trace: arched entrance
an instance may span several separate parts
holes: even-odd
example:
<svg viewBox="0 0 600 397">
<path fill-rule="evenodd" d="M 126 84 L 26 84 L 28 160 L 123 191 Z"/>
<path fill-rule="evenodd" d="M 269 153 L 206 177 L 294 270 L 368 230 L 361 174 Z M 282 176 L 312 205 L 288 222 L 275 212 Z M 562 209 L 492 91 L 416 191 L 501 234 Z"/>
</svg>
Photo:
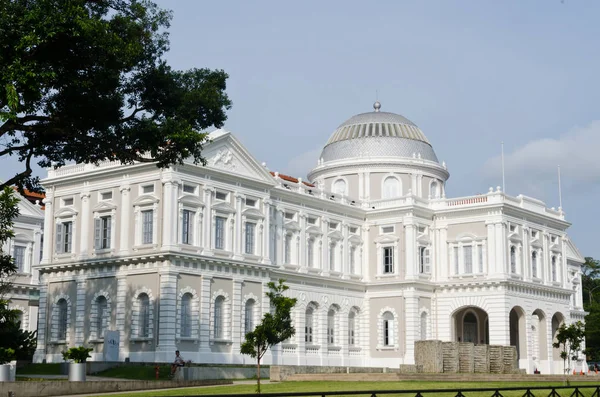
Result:
<svg viewBox="0 0 600 397">
<path fill-rule="evenodd" d="M 511 346 L 515 346 L 517 351 L 517 358 L 519 359 L 527 357 L 527 343 L 526 336 L 525 313 L 521 307 L 516 306 L 509 312 L 509 321 L 510 343 Z"/>
<path fill-rule="evenodd" d="M 532 355 L 534 360 L 548 360 L 548 347 L 546 331 L 547 327 L 547 322 L 545 313 L 541 309 L 537 309 L 533 312 L 532 319 L 532 325 L 531 323 L 533 342 L 533 353 Z"/>
<path fill-rule="evenodd" d="M 557 343 L 556 337 L 559 329 L 562 324 L 564 324 L 564 316 L 559 311 L 553 315 L 552 320 L 552 343 Z M 555 361 L 562 361 L 560 356 L 561 348 L 553 348 L 553 355 L 552 359 Z"/>
<path fill-rule="evenodd" d="M 466 307 L 458 310 L 453 314 L 453 322 L 454 326 L 453 335 L 453 340 L 460 342 L 469 342 L 477 344 L 489 344 L 488 317 L 486 312 L 480 308 L 476 307 Z"/>
</svg>

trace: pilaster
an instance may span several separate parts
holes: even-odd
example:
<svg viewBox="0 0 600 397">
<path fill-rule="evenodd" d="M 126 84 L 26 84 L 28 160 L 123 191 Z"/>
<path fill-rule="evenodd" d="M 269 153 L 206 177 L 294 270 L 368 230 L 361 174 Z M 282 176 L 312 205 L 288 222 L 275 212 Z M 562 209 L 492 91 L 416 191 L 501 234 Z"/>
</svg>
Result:
<svg viewBox="0 0 600 397">
<path fill-rule="evenodd" d="M 409 280 L 417 278 L 418 273 L 416 270 L 417 257 L 416 256 L 416 225 L 414 224 L 412 219 L 408 219 L 405 225 L 405 249 L 406 253 L 405 258 L 406 263 L 405 266 L 406 271 L 405 274 L 405 279 Z"/>
<path fill-rule="evenodd" d="M 86 288 L 87 284 L 85 279 L 78 279 L 77 281 L 76 304 L 74 326 L 75 330 L 75 344 L 79 346 L 83 345 L 84 341 L 84 334 L 85 320 L 88 316 L 86 314 L 85 304 L 86 296 L 87 289 Z"/>
<path fill-rule="evenodd" d="M 173 180 L 163 180 L 163 204 L 162 209 L 163 213 L 162 228 L 162 249 L 171 249 L 176 246 L 177 236 L 177 221 L 176 216 L 177 212 L 176 201 L 177 201 L 176 196 L 178 188 L 177 182 Z"/>
<path fill-rule="evenodd" d="M 298 249 L 300 254 L 298 255 L 300 268 L 304 268 L 308 267 L 307 264 L 307 250 L 306 227 L 306 223 L 307 215 L 303 211 L 299 213 L 299 222 L 300 228 Z"/>
<path fill-rule="evenodd" d="M 51 263 L 52 249 L 54 242 L 53 238 L 55 234 L 54 232 L 55 226 L 53 220 L 53 215 L 54 211 L 53 206 L 53 194 L 52 190 L 47 190 L 46 197 L 43 201 L 45 206 L 44 215 L 44 226 L 45 236 L 43 244 L 43 256 L 41 264 L 46 264 Z"/>
<path fill-rule="evenodd" d="M 245 196 L 241 194 L 235 194 L 235 222 L 233 232 L 233 236 L 234 250 L 233 248 L 234 255 L 234 259 L 242 260 L 243 258 L 242 254 L 243 250 L 243 246 L 244 236 L 242 225 L 242 204 Z M 255 245 L 256 243 L 256 234 L 255 236 Z"/>
<path fill-rule="evenodd" d="M 126 254 L 129 250 L 129 237 L 131 232 L 130 230 L 131 218 L 130 185 L 123 185 L 119 188 L 121 195 L 120 218 L 120 237 L 119 250 L 122 254 Z"/>
<path fill-rule="evenodd" d="M 116 330 L 119 332 L 120 340 L 119 359 L 122 360 L 129 355 L 129 336 L 126 332 L 125 324 L 127 308 L 131 306 L 131 302 L 128 300 L 127 293 L 127 277 L 123 274 L 116 274 L 117 285 L 116 314 Z"/>
<path fill-rule="evenodd" d="M 200 303 L 200 324 L 199 333 L 200 353 L 210 353 L 211 351 L 209 346 L 210 338 L 210 321 L 211 299 L 211 289 L 212 277 L 203 275 L 201 280 Z"/>
<path fill-rule="evenodd" d="M 205 187 L 204 192 L 205 212 L 203 218 L 203 231 L 202 236 L 203 240 L 202 244 L 204 249 L 202 254 L 208 255 L 212 255 L 212 228 L 213 214 L 212 207 L 214 188 L 210 187 Z"/>
<path fill-rule="evenodd" d="M 33 362 L 40 363 L 46 358 L 46 329 L 48 328 L 47 313 L 47 298 L 48 286 L 44 279 L 41 277 L 39 289 L 39 302 L 38 321 L 37 344 L 33 359 Z"/>
<path fill-rule="evenodd" d="M 176 335 L 177 292 L 178 272 L 169 269 L 159 272 L 160 281 L 159 320 L 159 333 L 158 344 L 156 353 L 158 359 L 162 360 L 163 362 L 168 360 L 176 349 L 175 341 Z"/>
<path fill-rule="evenodd" d="M 271 200 L 264 200 L 264 224 L 262 238 L 263 247 L 262 256 L 263 254 L 262 261 L 263 264 L 271 264 L 270 252 L 270 245 L 271 233 L 270 235 L 271 227 Z"/>
<path fill-rule="evenodd" d="M 93 232 L 90 228 L 90 221 L 91 217 L 90 206 L 90 196 L 89 192 L 84 192 L 80 195 L 81 201 L 81 218 L 80 247 L 80 257 L 84 258 L 89 255 L 89 247 L 90 233 L 93 237 Z"/>
<path fill-rule="evenodd" d="M 233 280 L 232 303 L 232 318 L 231 316 L 232 324 L 232 334 L 233 351 L 236 352 L 240 349 L 241 344 L 244 340 L 245 336 L 242 331 L 243 327 L 243 324 L 241 324 L 241 310 L 245 310 L 245 307 L 242 307 L 243 304 L 242 299 L 242 280 Z"/>
<path fill-rule="evenodd" d="M 417 339 L 418 325 L 419 318 L 418 311 L 419 299 L 414 289 L 410 289 L 404 292 L 405 306 L 405 338 L 404 361 L 405 364 L 410 364 L 414 363 L 414 344 Z M 400 327 L 398 327 L 398 331 L 400 334 Z"/>
</svg>

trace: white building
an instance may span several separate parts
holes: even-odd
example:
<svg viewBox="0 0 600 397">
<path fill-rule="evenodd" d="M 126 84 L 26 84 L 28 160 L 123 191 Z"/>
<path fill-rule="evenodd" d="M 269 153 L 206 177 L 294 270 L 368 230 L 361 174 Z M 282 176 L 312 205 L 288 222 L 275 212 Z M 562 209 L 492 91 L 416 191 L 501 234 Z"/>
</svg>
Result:
<svg viewBox="0 0 600 397">
<path fill-rule="evenodd" d="M 2 251 L 11 255 L 17 268 L 16 274 L 9 279 L 12 285 L 6 297 L 10 299 L 9 308 L 19 310 L 20 314 L 21 328 L 28 331 L 35 331 L 37 327 L 38 314 L 39 282 L 37 267 L 40 262 L 42 251 L 44 212 L 40 206 L 43 195 L 26 191 L 24 196 L 15 191 L 15 196 L 20 200 L 18 206 L 20 214 L 14 221 L 14 237 L 5 242 Z"/>
<path fill-rule="evenodd" d="M 330 137 L 317 164 L 306 181 L 272 173 L 255 160 L 231 133 L 220 129 L 211 134 L 212 142 L 205 147 L 206 167 L 187 164 L 162 170 L 151 164 L 120 165 L 114 161 L 93 165 L 76 164 L 50 171 L 43 182 L 46 192 L 44 255 L 40 266 L 39 337 L 35 360 L 60 361 L 64 347 L 84 344 L 94 346 L 94 359 L 101 359 L 104 330 L 120 331 L 122 360 L 170 362 L 176 349 L 193 362 L 222 363 L 254 362 L 238 352 L 246 330 L 251 329 L 269 307 L 264 292 L 268 281 L 284 278 L 298 302 L 294 312 L 296 335 L 266 358 L 266 363 L 359 366 L 391 366 L 414 362 L 414 340 L 433 339 L 518 346 L 521 368 L 559 374 L 563 364 L 551 343 L 559 324 L 583 319 L 580 270 L 583 259 L 565 233 L 569 225 L 561 209 L 548 209 L 541 201 L 523 196 L 511 197 L 496 189 L 481 195 L 449 199 L 444 192 L 449 174 L 420 128 L 402 116 L 381 111 L 377 102 L 374 111 L 350 117 Z"/>
</svg>

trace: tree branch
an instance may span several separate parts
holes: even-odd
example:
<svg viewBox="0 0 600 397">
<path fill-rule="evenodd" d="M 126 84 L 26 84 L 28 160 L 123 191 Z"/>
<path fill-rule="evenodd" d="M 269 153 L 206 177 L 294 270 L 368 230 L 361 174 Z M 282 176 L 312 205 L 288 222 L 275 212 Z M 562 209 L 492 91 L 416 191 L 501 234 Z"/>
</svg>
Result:
<svg viewBox="0 0 600 397">
<path fill-rule="evenodd" d="M 146 109 L 144 108 L 138 108 L 136 107 L 134 111 L 128 116 L 120 120 L 121 122 L 125 122 L 130 120 L 134 118 L 134 117 L 138 112 L 143 111 Z"/>
<path fill-rule="evenodd" d="M 31 159 L 33 156 L 33 151 L 30 151 L 25 160 L 25 165 L 26 169 L 22 172 L 17 174 L 10 179 L 0 184 L 0 189 L 4 189 L 6 187 L 11 186 L 17 183 L 23 179 L 31 176 L 32 172 L 31 163 Z"/>
</svg>

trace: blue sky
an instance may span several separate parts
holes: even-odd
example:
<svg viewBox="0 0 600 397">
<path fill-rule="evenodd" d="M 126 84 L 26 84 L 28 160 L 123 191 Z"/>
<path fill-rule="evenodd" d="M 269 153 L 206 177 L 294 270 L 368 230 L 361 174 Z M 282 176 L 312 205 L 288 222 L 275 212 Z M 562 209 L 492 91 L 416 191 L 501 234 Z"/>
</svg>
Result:
<svg viewBox="0 0 600 397">
<path fill-rule="evenodd" d="M 160 0 L 156 3 L 175 12 L 170 31 L 171 49 L 166 58 L 177 69 L 204 67 L 224 69 L 230 76 L 227 90 L 233 102 L 225 128 L 233 132 L 258 160 L 266 162 L 271 170 L 303 177 L 315 163 L 320 150 L 335 128 L 354 114 L 372 110 L 376 89 L 384 111 L 399 113 L 416 123 L 431 141 L 439 159 L 445 161 L 451 174 L 447 187 L 449 197 L 487 192 L 489 186 L 501 185 L 500 142 L 505 144 L 507 192 L 514 196 L 521 193 L 539 198 L 550 207 L 558 207 L 557 164 L 562 165 L 563 207 L 572 226 L 569 233 L 584 256 L 600 257 L 599 235 L 595 224 L 600 220 L 600 162 L 596 159 L 600 144 L 600 54 L 598 50 L 600 2 L 590 0 L 488 1 L 385 1 L 371 2 L 337 1 L 269 2 Z"/>
</svg>

